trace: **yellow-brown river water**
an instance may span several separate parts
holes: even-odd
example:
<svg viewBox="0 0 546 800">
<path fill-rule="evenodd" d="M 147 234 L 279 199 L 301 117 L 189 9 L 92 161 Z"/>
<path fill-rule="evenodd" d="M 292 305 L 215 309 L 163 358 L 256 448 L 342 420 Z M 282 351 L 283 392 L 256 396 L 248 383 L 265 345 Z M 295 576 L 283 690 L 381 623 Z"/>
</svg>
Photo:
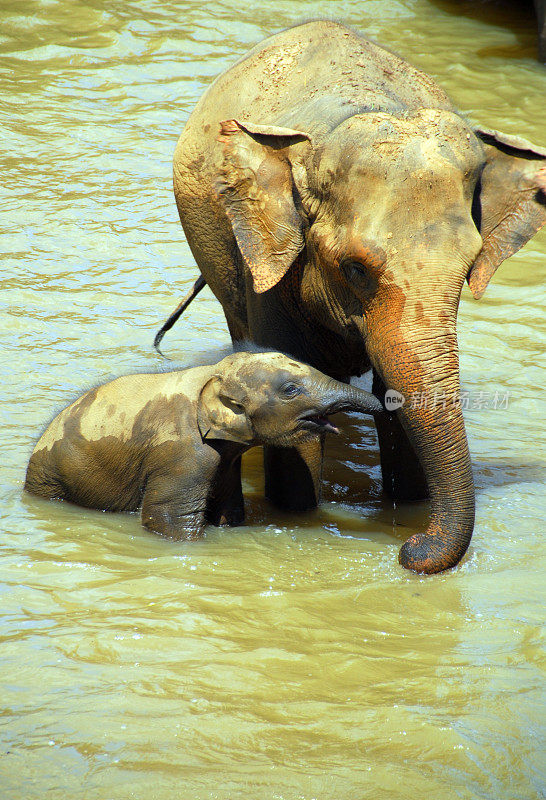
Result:
<svg viewBox="0 0 546 800">
<path fill-rule="evenodd" d="M 372 423 L 352 415 L 342 420 L 343 435 L 328 443 L 324 505 L 306 517 L 283 516 L 264 502 L 260 452 L 247 455 L 244 476 L 249 524 L 241 529 L 209 529 L 203 541 L 186 545 L 167 542 L 141 529 L 137 515 L 106 515 L 22 495 L 25 466 L 34 442 L 53 414 L 89 387 L 121 373 L 165 367 L 151 347 L 154 333 L 198 273 L 180 228 L 171 188 L 171 157 L 182 124 L 211 79 L 265 35 L 317 15 L 346 21 L 432 74 L 473 121 L 546 145 L 546 68 L 535 62 L 533 17 L 510 4 L 425 0 L 251 1 L 223 0 L 2 0 L 0 7 L 1 224 L 2 416 L 0 571 L 0 797 L 4 800 L 171 800 L 384 800 L 413 798 L 527 800 L 545 796 L 543 616 L 544 432 L 544 232 L 501 267 L 482 301 L 475 302 L 465 288 L 458 319 L 463 387 L 474 399 L 465 413 L 477 488 L 477 523 L 470 551 L 458 569 L 431 578 L 412 575 L 397 565 L 398 546 L 426 519 L 426 506 L 395 508 L 381 496 L 377 446 Z M 163 342 L 176 364 L 192 365 L 229 343 L 220 306 L 207 288 Z M 496 391 L 504 402 L 490 407 Z"/>
</svg>

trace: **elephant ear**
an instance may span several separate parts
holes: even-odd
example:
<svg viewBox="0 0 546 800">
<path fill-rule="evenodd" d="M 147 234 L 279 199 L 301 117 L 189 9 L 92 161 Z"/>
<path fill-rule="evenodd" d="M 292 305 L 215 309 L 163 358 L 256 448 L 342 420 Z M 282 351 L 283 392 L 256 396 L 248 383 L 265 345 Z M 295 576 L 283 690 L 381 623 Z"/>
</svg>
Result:
<svg viewBox="0 0 546 800">
<path fill-rule="evenodd" d="M 468 283 L 475 298 L 479 299 L 483 294 L 491 278 L 499 265 L 523 246 L 546 222 L 546 149 L 535 146 L 523 138 L 503 134 L 493 130 L 480 128 L 474 132 L 483 142 L 486 160 L 481 179 L 480 209 L 476 209 L 478 217 L 477 221 L 484 244 L 468 275 Z"/>
<path fill-rule="evenodd" d="M 221 132 L 218 140 L 223 146 L 222 162 L 215 188 L 230 221 L 240 251 L 252 274 L 254 289 L 257 293 L 265 292 L 280 281 L 304 246 L 304 216 L 294 183 L 289 155 L 289 147 L 311 138 L 306 133 L 286 128 L 229 120 L 221 123 Z"/>
<path fill-rule="evenodd" d="M 226 388 L 221 377 L 215 375 L 206 382 L 199 393 L 197 409 L 197 420 L 200 433 L 203 439 L 220 439 L 248 445 L 254 438 L 252 428 L 243 403 L 244 399 L 242 391 L 234 387 Z"/>
</svg>

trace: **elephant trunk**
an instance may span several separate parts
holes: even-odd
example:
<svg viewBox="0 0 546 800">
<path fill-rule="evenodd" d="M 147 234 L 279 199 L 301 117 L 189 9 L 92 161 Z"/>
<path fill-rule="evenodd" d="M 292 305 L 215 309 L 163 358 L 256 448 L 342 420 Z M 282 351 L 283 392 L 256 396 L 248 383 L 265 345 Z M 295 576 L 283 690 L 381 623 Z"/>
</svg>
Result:
<svg viewBox="0 0 546 800">
<path fill-rule="evenodd" d="M 475 506 L 473 480 L 468 446 L 459 398 L 460 389 L 456 333 L 452 330 L 419 331 L 409 340 L 407 332 L 404 338 L 398 333 L 391 337 L 385 355 L 370 342 L 369 351 L 375 367 L 380 374 L 387 388 L 395 390 L 404 396 L 404 404 L 396 413 L 421 464 L 430 495 L 431 515 L 428 529 L 409 538 L 400 549 L 399 561 L 403 566 L 416 572 L 435 573 L 455 566 L 467 550 L 474 526 Z"/>
<path fill-rule="evenodd" d="M 323 397 L 324 405 L 323 414 L 331 414 L 343 411 L 352 411 L 370 414 L 378 414 L 383 412 L 384 408 L 381 402 L 372 394 L 359 388 L 330 379 Z"/>
</svg>

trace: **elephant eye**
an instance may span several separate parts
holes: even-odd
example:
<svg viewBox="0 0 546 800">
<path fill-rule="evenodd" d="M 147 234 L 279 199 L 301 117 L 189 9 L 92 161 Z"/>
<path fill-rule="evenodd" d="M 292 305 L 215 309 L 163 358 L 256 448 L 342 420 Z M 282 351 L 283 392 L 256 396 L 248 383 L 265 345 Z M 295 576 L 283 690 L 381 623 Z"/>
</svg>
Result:
<svg viewBox="0 0 546 800">
<path fill-rule="evenodd" d="M 362 263 L 355 261 L 348 260 L 343 262 L 343 267 L 348 277 L 354 277 L 358 278 L 367 276 L 367 272 L 366 268 Z"/>
<path fill-rule="evenodd" d="M 282 394 L 286 397 L 291 398 L 295 397 L 303 392 L 303 388 L 292 382 L 287 382 L 281 386 L 280 390 Z"/>
<path fill-rule="evenodd" d="M 342 262 L 342 267 L 346 278 L 350 285 L 354 284 L 355 290 L 360 293 L 371 295 L 377 291 L 378 285 L 378 277 L 376 272 L 373 267 L 373 264 L 369 267 L 359 261 L 348 259 Z"/>
</svg>

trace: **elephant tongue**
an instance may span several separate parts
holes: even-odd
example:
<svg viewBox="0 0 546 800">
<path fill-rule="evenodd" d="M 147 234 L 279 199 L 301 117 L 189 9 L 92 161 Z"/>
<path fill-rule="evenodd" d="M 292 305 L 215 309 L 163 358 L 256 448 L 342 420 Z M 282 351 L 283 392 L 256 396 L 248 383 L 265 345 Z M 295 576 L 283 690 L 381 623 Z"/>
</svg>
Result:
<svg viewBox="0 0 546 800">
<path fill-rule="evenodd" d="M 325 432 L 337 434 L 339 433 L 339 429 L 331 423 L 328 417 L 324 415 L 310 415 L 302 418 L 302 427 L 315 433 Z"/>
<path fill-rule="evenodd" d="M 317 422 L 318 426 L 319 425 L 327 432 L 339 434 L 339 429 L 325 416 L 318 416 L 313 419 Z"/>
</svg>

